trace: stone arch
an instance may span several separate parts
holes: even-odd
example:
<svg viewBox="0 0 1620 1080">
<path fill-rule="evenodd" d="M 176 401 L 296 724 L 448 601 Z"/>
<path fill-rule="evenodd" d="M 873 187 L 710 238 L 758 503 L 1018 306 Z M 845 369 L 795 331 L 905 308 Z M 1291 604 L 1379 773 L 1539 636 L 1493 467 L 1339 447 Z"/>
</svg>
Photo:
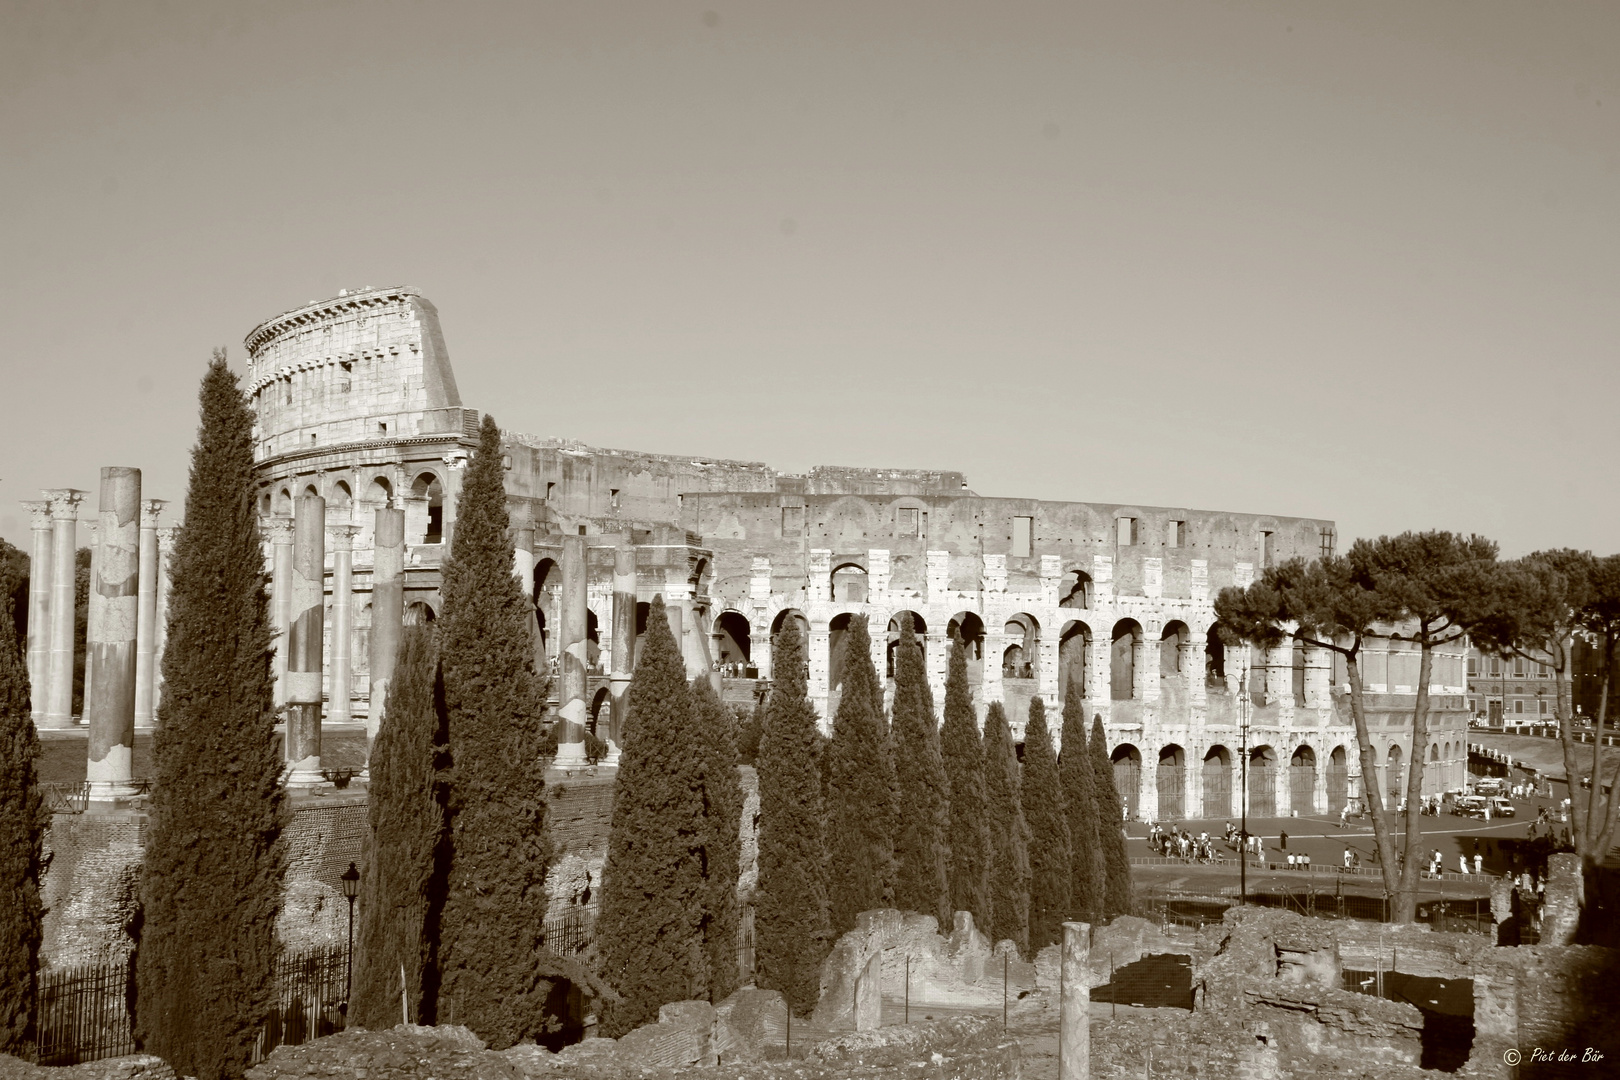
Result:
<svg viewBox="0 0 1620 1080">
<path fill-rule="evenodd" d="M 593 697 L 590 708 L 587 729 L 594 735 L 598 734 L 598 724 L 604 719 L 603 712 L 611 713 L 611 697 L 610 690 L 606 687 L 601 687 Z"/>
<path fill-rule="evenodd" d="M 1070 569 L 1064 573 L 1058 585 L 1059 607 L 1083 610 L 1091 608 L 1093 600 L 1093 584 L 1091 576 L 1081 569 Z"/>
<path fill-rule="evenodd" d="M 1060 704 L 1065 701 L 1071 684 L 1077 688 L 1083 698 L 1087 691 L 1087 679 L 1092 631 L 1085 622 L 1074 620 L 1064 624 L 1060 633 L 1058 651 L 1058 694 Z"/>
<path fill-rule="evenodd" d="M 869 596 L 868 574 L 866 568 L 858 562 L 846 560 L 839 563 L 832 570 L 830 575 L 829 594 L 834 603 L 864 604 Z"/>
<path fill-rule="evenodd" d="M 560 602 L 561 574 L 557 562 L 548 556 L 536 560 L 532 576 L 531 599 L 535 612 L 536 626 L 547 655 L 551 655 L 549 630 L 555 624 Z"/>
<path fill-rule="evenodd" d="M 894 678 L 895 653 L 900 637 L 902 619 L 906 616 L 911 616 L 914 633 L 917 637 L 918 644 L 923 653 L 926 665 L 927 644 L 926 640 L 927 628 L 926 622 L 920 614 L 911 610 L 902 610 L 894 613 L 889 621 L 886 633 L 886 678 Z"/>
<path fill-rule="evenodd" d="M 1276 817 L 1277 771 L 1277 752 L 1270 744 L 1264 744 L 1250 749 L 1248 767 L 1248 803 L 1250 817 Z"/>
<path fill-rule="evenodd" d="M 1348 754 L 1344 745 L 1339 744 L 1329 753 L 1326 770 L 1326 783 L 1327 805 L 1329 812 L 1336 813 L 1349 804 L 1349 783 Z"/>
<path fill-rule="evenodd" d="M 441 543 L 443 539 L 443 499 L 444 487 L 438 475 L 433 470 L 423 470 L 412 480 L 410 502 L 407 508 L 407 538 L 420 537 L 412 542 L 427 544 Z"/>
<path fill-rule="evenodd" d="M 1136 669 L 1136 655 L 1144 637 L 1141 625 L 1134 619 L 1126 618 L 1118 621 L 1113 628 L 1110 661 L 1110 695 L 1113 700 L 1130 700 L 1139 695 L 1139 685 Z"/>
<path fill-rule="evenodd" d="M 1210 747 L 1203 758 L 1203 817 L 1216 818 L 1232 816 L 1232 755 L 1226 747 L 1218 744 Z"/>
<path fill-rule="evenodd" d="M 982 660 L 985 634 L 985 628 L 982 618 L 975 612 L 963 610 L 950 617 L 946 634 L 953 632 L 960 636 L 970 664 Z M 972 669 L 970 665 L 970 677 L 972 677 Z"/>
<path fill-rule="evenodd" d="M 417 600 L 409 603 L 405 606 L 403 620 L 405 626 L 424 625 L 436 620 L 436 613 L 431 605 L 423 600 Z"/>
<path fill-rule="evenodd" d="M 1141 753 L 1132 743 L 1121 743 L 1112 750 L 1110 757 L 1113 766 L 1115 783 L 1123 804 L 1122 813 L 1128 818 L 1133 820 L 1138 816 L 1140 793 Z"/>
<path fill-rule="evenodd" d="M 1206 636 L 1205 667 L 1206 680 L 1210 685 L 1224 688 L 1226 675 L 1226 629 L 1222 623 L 1216 621 L 1208 630 Z"/>
<path fill-rule="evenodd" d="M 1290 809 L 1299 816 L 1307 816 L 1315 811 L 1316 769 L 1316 753 L 1309 744 L 1301 743 L 1292 753 L 1290 763 Z"/>
<path fill-rule="evenodd" d="M 1173 821 L 1187 816 L 1184 799 L 1185 787 L 1185 749 L 1178 744 L 1172 743 L 1161 747 L 1158 757 L 1158 765 L 1156 778 L 1158 794 L 1158 819 Z"/>
<path fill-rule="evenodd" d="M 1159 668 L 1161 679 L 1173 680 L 1179 678 L 1183 673 L 1190 633 L 1186 623 L 1179 620 L 1171 620 L 1164 625 L 1159 646 Z"/>
<path fill-rule="evenodd" d="M 1039 622 L 1034 616 L 1025 612 L 1019 612 L 1011 616 L 1004 622 L 1003 631 L 1004 639 L 1007 643 L 1001 658 L 1004 678 L 1034 678 L 1039 664 L 1039 649 L 1041 641 L 1041 630 Z"/>
<path fill-rule="evenodd" d="M 340 479 L 332 483 L 328 497 L 330 509 L 346 515 L 352 512 L 354 502 L 352 489 L 346 480 Z"/>
<path fill-rule="evenodd" d="M 715 644 L 715 654 L 724 671 L 729 667 L 741 673 L 751 666 L 752 628 L 746 616 L 732 608 L 721 612 L 714 621 L 712 632 Z"/>
<path fill-rule="evenodd" d="M 294 501 L 290 485 L 283 484 L 275 496 L 273 508 L 273 513 L 285 516 L 292 516 L 294 507 Z"/>
<path fill-rule="evenodd" d="M 847 636 L 854 615 L 848 612 L 843 612 L 834 616 L 828 623 L 828 686 L 830 691 L 841 691 L 843 676 L 845 668 Z M 833 707 L 829 701 L 829 710 Z"/>
<path fill-rule="evenodd" d="M 1404 779 L 1402 772 L 1404 753 L 1399 743 L 1392 743 L 1388 748 L 1386 755 L 1385 782 L 1386 798 L 1391 807 L 1398 806 L 1402 799 L 1404 788 Z"/>
</svg>

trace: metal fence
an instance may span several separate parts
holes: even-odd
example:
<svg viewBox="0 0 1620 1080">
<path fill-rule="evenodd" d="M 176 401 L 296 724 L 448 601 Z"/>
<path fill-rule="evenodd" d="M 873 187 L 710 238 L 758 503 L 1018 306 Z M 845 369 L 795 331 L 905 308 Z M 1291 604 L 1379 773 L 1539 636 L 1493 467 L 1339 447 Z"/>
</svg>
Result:
<svg viewBox="0 0 1620 1080">
<path fill-rule="evenodd" d="M 344 947 L 332 947 L 294 954 L 284 954 L 276 960 L 273 970 L 274 996 L 271 1012 L 255 1046 L 253 1059 L 256 1063 L 279 1045 L 296 1045 L 343 1030 L 345 1021 L 347 961 Z"/>
<path fill-rule="evenodd" d="M 76 783 L 50 782 L 40 784 L 46 809 L 52 813 L 80 814 L 85 812 L 87 806 L 90 787 L 89 781 Z"/>
<path fill-rule="evenodd" d="M 1245 899 L 1249 905 L 1291 910 L 1308 917 L 1389 922 L 1394 916 L 1394 904 L 1386 894 L 1345 893 L 1341 888 L 1319 889 L 1312 886 L 1293 887 L 1274 885 L 1250 888 Z M 1163 923 L 1199 927 L 1222 921 L 1227 910 L 1241 902 L 1235 892 L 1216 895 L 1146 886 L 1136 891 L 1136 905 L 1139 916 Z M 1416 921 L 1442 932 L 1490 934 L 1494 928 L 1488 898 L 1447 898 L 1437 894 L 1419 895 Z"/>
<path fill-rule="evenodd" d="M 576 910 L 567 912 L 561 919 L 544 924 L 542 935 L 542 947 L 556 956 L 573 956 L 583 952 L 594 939 L 594 918 L 588 910 Z"/>
<path fill-rule="evenodd" d="M 39 975 L 38 1052 L 40 1065 L 62 1066 L 135 1052 L 128 1005 L 131 972 L 128 960 L 105 964 L 94 964 L 44 970 Z"/>
</svg>

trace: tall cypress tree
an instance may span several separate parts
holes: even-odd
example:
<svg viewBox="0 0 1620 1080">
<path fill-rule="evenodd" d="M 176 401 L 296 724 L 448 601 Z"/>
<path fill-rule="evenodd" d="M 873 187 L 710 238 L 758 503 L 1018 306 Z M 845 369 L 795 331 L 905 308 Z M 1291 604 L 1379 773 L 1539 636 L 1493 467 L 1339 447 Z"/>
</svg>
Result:
<svg viewBox="0 0 1620 1080">
<path fill-rule="evenodd" d="M 558 968 L 541 947 L 547 900 L 544 885 L 550 851 L 546 825 L 541 718 L 537 713 L 529 622 L 532 610 L 512 569 L 514 556 L 504 484 L 500 430 L 486 413 L 464 480 L 450 555 L 443 569 L 443 611 L 437 630 L 452 773 L 449 787 L 450 849 L 446 894 L 440 923 L 438 1021 L 465 1024 L 497 1050 L 544 1031 L 543 1006 Z"/>
<path fill-rule="evenodd" d="M 1030 831 L 1022 810 L 1021 785 L 1016 752 L 1002 704 L 994 701 L 987 708 L 983 746 L 985 803 L 992 858 L 990 919 L 984 929 L 993 942 L 1012 940 L 1021 954 L 1027 955 L 1029 946 L 1030 865 L 1029 856 Z"/>
<path fill-rule="evenodd" d="M 950 812 L 948 881 L 952 911 L 970 911 L 978 927 L 988 926 L 990 911 L 990 840 L 986 819 L 984 771 L 984 757 L 968 680 L 966 651 L 959 635 L 952 633 L 941 733 L 941 751 L 950 789 Z"/>
<path fill-rule="evenodd" d="M 782 991 L 792 1009 L 801 1013 L 813 1008 L 818 998 L 820 965 L 830 949 L 822 788 L 816 760 L 817 718 L 807 695 L 807 672 L 803 638 L 795 620 L 788 620 L 773 644 L 773 682 L 757 759 L 760 796 L 758 851 L 759 878 L 755 918 L 757 985 Z"/>
<path fill-rule="evenodd" d="M 179 1074 L 209 1080 L 241 1076 L 271 1005 L 274 928 L 284 876 L 282 763 L 274 733 L 271 634 L 261 540 L 254 502 L 253 414 L 222 352 L 217 350 L 201 384 L 201 426 L 192 459 L 184 519 L 171 556 L 167 644 L 162 661 L 165 684 L 154 735 L 154 779 L 140 888 L 144 920 L 136 960 L 136 1033 L 147 1051 L 165 1059 Z"/>
<path fill-rule="evenodd" d="M 18 649 L 11 596 L 0 594 L 0 1052 L 31 1060 L 36 1045 L 37 983 L 43 914 L 39 885 L 43 869 L 43 837 L 50 818 L 43 805 L 38 776 L 39 741 L 30 716 L 30 688 L 26 668 Z"/>
<path fill-rule="evenodd" d="M 446 823 L 441 767 L 446 748 L 442 691 L 431 623 L 407 628 L 401 642 L 395 675 L 387 690 L 387 706 L 370 755 L 368 809 L 371 833 L 363 858 L 350 1022 L 374 1031 L 402 1021 L 401 989 L 407 1022 L 425 1022 L 431 1015 L 438 907 L 443 885 L 437 872 L 445 855 Z"/>
<path fill-rule="evenodd" d="M 701 868 L 704 881 L 701 930 L 705 960 L 705 996 L 715 1004 L 725 999 L 739 986 L 738 944 L 740 909 L 737 890 L 740 874 L 740 828 L 743 802 L 733 718 L 705 677 L 693 681 L 693 731 L 699 743 L 703 825 Z"/>
<path fill-rule="evenodd" d="M 892 902 L 894 875 L 894 766 L 887 742 L 881 689 L 873 663 L 867 617 L 861 615 L 853 617 L 846 631 L 842 694 L 833 722 L 827 813 L 830 925 L 835 937 L 853 928 L 859 912 L 888 906 Z"/>
<path fill-rule="evenodd" d="M 1098 830 L 1096 797 L 1093 787 L 1091 760 L 1087 744 L 1084 706 L 1079 686 L 1071 683 L 1064 703 L 1060 766 L 1061 781 L 1065 796 L 1071 842 L 1071 913 L 1074 918 L 1093 923 L 1100 921 L 1106 877 L 1105 857 Z"/>
<path fill-rule="evenodd" d="M 891 725 L 895 766 L 898 815 L 895 842 L 897 867 L 894 903 L 898 908 L 935 916 L 943 929 L 951 926 L 950 897 L 947 870 L 950 853 L 948 843 L 950 792 L 922 653 L 909 613 L 901 616 L 901 631 L 894 658 L 895 684 Z"/>
<path fill-rule="evenodd" d="M 1069 915 L 1071 882 L 1071 846 L 1066 809 L 1057 761 L 1046 722 L 1044 703 L 1038 695 L 1030 700 L 1023 767 L 1022 802 L 1031 832 L 1029 855 L 1031 875 L 1030 906 L 1030 946 L 1034 951 L 1061 940 L 1061 924 Z"/>
<path fill-rule="evenodd" d="M 1094 791 L 1096 796 L 1098 837 L 1105 858 L 1106 878 L 1102 899 L 1102 917 L 1108 920 L 1131 911 L 1133 902 L 1131 874 L 1123 827 L 1123 805 L 1114 778 L 1101 717 L 1097 714 L 1094 718 L 1088 750 L 1091 758 Z"/>
<path fill-rule="evenodd" d="M 662 597 L 655 597 L 650 607 L 641 651 L 628 692 L 628 713 L 616 783 L 596 939 L 602 954 L 603 976 L 621 997 L 604 1006 L 604 1033 L 614 1037 L 656 1019 L 660 1005 L 697 996 L 704 991 L 703 915 L 707 898 L 702 859 L 706 837 L 703 805 L 704 737 L 694 733 L 695 716 L 683 658 L 671 630 Z"/>
</svg>

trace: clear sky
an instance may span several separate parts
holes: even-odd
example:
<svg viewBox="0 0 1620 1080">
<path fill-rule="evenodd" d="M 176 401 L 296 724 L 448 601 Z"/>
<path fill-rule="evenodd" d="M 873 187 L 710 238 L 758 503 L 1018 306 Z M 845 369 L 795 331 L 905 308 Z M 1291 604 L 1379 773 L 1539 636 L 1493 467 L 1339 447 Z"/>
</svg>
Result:
<svg viewBox="0 0 1620 1080">
<path fill-rule="evenodd" d="M 1620 285 L 1620 3 L 912 2 L 249 3 L 0 1 L 0 535 L 27 546 L 26 500 L 48 485 L 94 489 L 99 465 L 142 466 L 148 497 L 183 498 L 199 374 L 216 344 L 240 362 L 244 334 L 261 320 L 347 287 L 412 283 L 437 304 L 464 401 L 513 429 L 619 447 L 762 460 L 787 471 L 825 464 L 962 469 L 978 493 L 1333 517 L 1343 538 L 1428 527 L 1483 532 L 1512 554 L 1554 545 L 1620 551 L 1615 412 Z"/>
</svg>

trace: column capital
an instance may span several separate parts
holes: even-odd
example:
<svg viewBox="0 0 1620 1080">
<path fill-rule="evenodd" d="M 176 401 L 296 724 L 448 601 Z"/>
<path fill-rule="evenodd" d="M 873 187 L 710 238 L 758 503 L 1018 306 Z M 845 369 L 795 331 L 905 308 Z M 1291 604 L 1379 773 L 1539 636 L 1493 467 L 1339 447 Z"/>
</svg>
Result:
<svg viewBox="0 0 1620 1080">
<path fill-rule="evenodd" d="M 141 502 L 141 512 L 140 529 L 156 529 L 159 517 L 169 501 L 160 499 L 148 499 Z"/>
<path fill-rule="evenodd" d="M 261 518 L 262 526 L 270 537 L 272 543 L 278 546 L 291 545 L 294 541 L 294 519 L 286 515 L 277 514 Z"/>
<path fill-rule="evenodd" d="M 43 489 L 42 493 L 47 501 L 52 518 L 56 520 L 77 520 L 78 508 L 89 492 L 77 489 L 66 488 L 62 489 Z"/>
<path fill-rule="evenodd" d="M 441 459 L 446 466 L 454 471 L 465 467 L 469 460 L 469 455 L 464 449 L 445 453 Z"/>
<path fill-rule="evenodd" d="M 172 550 L 179 526 L 171 525 L 158 527 L 156 531 L 160 554 L 168 555 Z"/>
<path fill-rule="evenodd" d="M 49 531 L 52 526 L 51 504 L 47 501 L 24 501 L 20 504 L 31 513 L 31 528 L 35 531 Z"/>
<path fill-rule="evenodd" d="M 361 531 L 360 527 L 349 524 L 340 524 L 327 527 L 332 540 L 332 548 L 334 552 L 348 552 L 352 550 L 353 539 Z"/>
</svg>

